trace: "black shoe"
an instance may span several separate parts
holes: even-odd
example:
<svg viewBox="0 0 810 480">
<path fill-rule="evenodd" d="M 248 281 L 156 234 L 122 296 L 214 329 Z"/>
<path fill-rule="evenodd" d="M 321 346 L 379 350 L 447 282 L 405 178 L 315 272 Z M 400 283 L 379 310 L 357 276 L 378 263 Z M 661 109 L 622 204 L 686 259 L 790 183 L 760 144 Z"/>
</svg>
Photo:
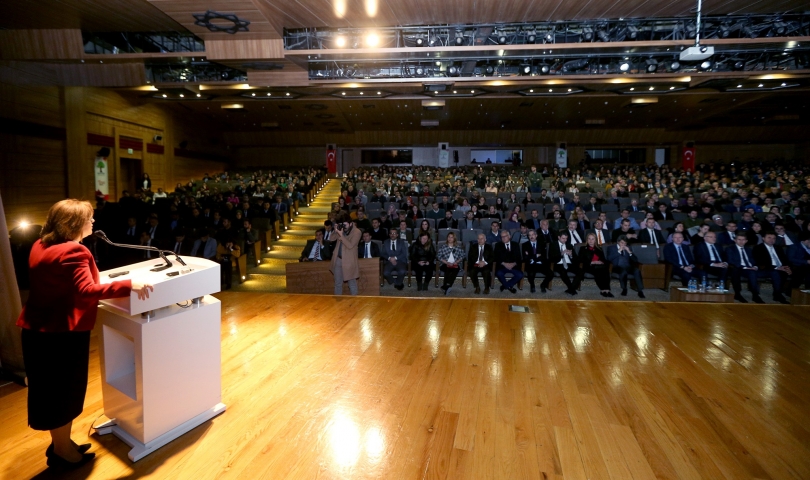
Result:
<svg viewBox="0 0 810 480">
<path fill-rule="evenodd" d="M 421 291 L 423 287 L 422 288 L 422 284 L 421 282 L 417 282 L 417 291 Z"/>
<path fill-rule="evenodd" d="M 52 452 L 51 455 L 47 457 L 47 462 L 48 467 L 65 470 L 77 469 L 93 460 L 95 457 L 95 453 L 83 453 L 81 459 L 77 462 L 71 462 Z"/>
<path fill-rule="evenodd" d="M 531 294 L 532 293 L 535 293 L 536 291 L 536 289 L 533 285 L 530 289 Z"/>
<path fill-rule="evenodd" d="M 484 291 L 483 292 L 484 294 L 488 294 L 490 293 L 490 289 L 489 287 L 485 287 Z"/>
<path fill-rule="evenodd" d="M 448 287 L 443 285 L 440 288 L 443 292 L 446 296 L 448 288 Z"/>
<path fill-rule="evenodd" d="M 546 293 L 546 287 L 541 285 L 541 293 Z"/>
<path fill-rule="evenodd" d="M 773 298 L 774 300 L 782 304 L 789 304 L 789 302 L 783 297 L 785 296 L 780 295 L 776 296 L 776 294 Z"/>
<path fill-rule="evenodd" d="M 502 292 L 505 291 L 505 287 L 502 285 L 500 288 L 501 293 Z"/>
<path fill-rule="evenodd" d="M 638 293 L 638 297 L 643 299 L 646 298 L 646 297 L 643 291 L 639 291 Z"/>
<path fill-rule="evenodd" d="M 742 295 L 738 294 L 734 296 L 734 300 L 738 301 L 742 303 L 748 303 L 748 302 Z"/>
<path fill-rule="evenodd" d="M 476 294 L 480 294 L 481 292 L 480 287 L 476 287 L 474 293 Z"/>
<path fill-rule="evenodd" d="M 600 295 L 604 297 L 608 296 L 607 295 L 606 292 L 601 292 L 600 290 Z"/>
<path fill-rule="evenodd" d="M 763 304 L 766 302 L 758 295 L 753 295 L 753 301 L 758 304 Z"/>
<path fill-rule="evenodd" d="M 627 296 L 628 291 L 626 290 L 628 289 L 622 289 L 621 294 L 621 296 Z"/>
<path fill-rule="evenodd" d="M 86 443 L 81 445 L 76 445 L 77 449 L 77 450 L 80 454 L 84 454 L 85 453 L 91 448 L 91 444 L 90 443 Z M 48 457 L 52 456 L 54 453 L 54 447 L 52 442 L 47 449 L 45 454 L 47 458 Z"/>
<path fill-rule="evenodd" d="M 394 288 L 398 290 L 402 290 L 404 289 L 404 285 L 402 284 L 398 284 L 397 286 L 396 284 Z"/>
<path fill-rule="evenodd" d="M 444 294 L 447 295 L 448 295 L 452 288 L 452 286 L 446 286 L 448 287 L 444 287 Z"/>
<path fill-rule="evenodd" d="M 572 296 L 576 295 L 577 291 L 572 289 L 568 289 L 564 292 Z"/>
<path fill-rule="evenodd" d="M 516 288 L 512 287 L 508 289 L 510 290 L 509 291 L 514 294 L 518 293 L 517 292 Z"/>
<path fill-rule="evenodd" d="M 615 296 L 610 292 L 606 292 L 604 296 L 607 297 L 611 298 L 615 298 Z M 643 294 L 640 294 L 642 297 L 643 299 Z"/>
</svg>

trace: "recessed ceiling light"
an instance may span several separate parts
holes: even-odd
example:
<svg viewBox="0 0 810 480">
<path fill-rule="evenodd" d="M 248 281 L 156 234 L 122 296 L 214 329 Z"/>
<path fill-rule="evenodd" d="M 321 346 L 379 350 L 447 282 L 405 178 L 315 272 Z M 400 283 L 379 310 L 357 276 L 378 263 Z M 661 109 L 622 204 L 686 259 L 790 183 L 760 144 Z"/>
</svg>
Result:
<svg viewBox="0 0 810 480">
<path fill-rule="evenodd" d="M 285 93 L 286 96 L 290 96 L 290 93 L 288 92 Z"/>
<path fill-rule="evenodd" d="M 737 84 L 737 88 L 742 88 L 743 85 L 739 84 L 738 86 Z"/>
<path fill-rule="evenodd" d="M 452 92 L 455 94 L 459 93 L 455 90 Z"/>
<path fill-rule="evenodd" d="M 196 95 L 198 98 L 201 97 L 201 94 L 196 94 Z"/>
<path fill-rule="evenodd" d="M 649 87 L 649 90 L 652 91 L 656 88 L 655 87 L 651 87 L 653 86 Z"/>
<path fill-rule="evenodd" d="M 760 87 L 760 88 L 764 86 L 763 84 L 759 84 L 758 87 Z"/>
<path fill-rule="evenodd" d="M 632 87 L 628 90 L 633 91 L 634 91 L 634 87 Z"/>
<path fill-rule="evenodd" d="M 569 88 L 567 91 L 570 92 L 573 90 Z"/>
<path fill-rule="evenodd" d="M 347 94 L 344 92 L 340 92 L 342 93 L 340 94 L 345 96 Z"/>
<path fill-rule="evenodd" d="M 254 93 L 253 93 L 250 95 L 254 97 L 257 95 Z"/>
<path fill-rule="evenodd" d="M 267 93 L 267 96 L 271 96 L 271 93 Z"/>
<path fill-rule="evenodd" d="M 364 95 L 364 92 L 360 92 L 360 95 Z"/>
<path fill-rule="evenodd" d="M 166 94 L 162 94 L 163 99 L 164 98 L 167 98 L 167 95 Z"/>
<path fill-rule="evenodd" d="M 532 93 L 535 91 L 532 89 L 530 89 L 529 92 Z"/>
<path fill-rule="evenodd" d="M 788 84 L 785 83 L 782 83 L 781 86 L 784 87 Z"/>
<path fill-rule="evenodd" d="M 379 95 L 381 95 L 381 92 L 379 91 L 376 93 Z"/>
<path fill-rule="evenodd" d="M 673 86 L 672 86 L 668 89 L 673 90 L 676 88 Z"/>
<path fill-rule="evenodd" d="M 554 89 L 549 89 L 549 92 L 552 92 L 553 90 Z"/>
<path fill-rule="evenodd" d="M 475 93 L 475 91 L 473 90 L 471 90 L 470 93 Z"/>
</svg>

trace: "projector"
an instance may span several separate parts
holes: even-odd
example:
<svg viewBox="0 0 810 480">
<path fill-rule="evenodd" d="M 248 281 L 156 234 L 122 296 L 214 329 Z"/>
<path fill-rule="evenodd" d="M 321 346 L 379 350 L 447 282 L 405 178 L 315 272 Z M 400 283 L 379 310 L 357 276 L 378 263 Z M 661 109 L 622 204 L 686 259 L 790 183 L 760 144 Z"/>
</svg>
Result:
<svg viewBox="0 0 810 480">
<path fill-rule="evenodd" d="M 714 47 L 710 46 L 693 46 L 686 49 L 680 52 L 680 61 L 697 61 L 704 60 L 710 57 L 714 54 Z"/>
</svg>

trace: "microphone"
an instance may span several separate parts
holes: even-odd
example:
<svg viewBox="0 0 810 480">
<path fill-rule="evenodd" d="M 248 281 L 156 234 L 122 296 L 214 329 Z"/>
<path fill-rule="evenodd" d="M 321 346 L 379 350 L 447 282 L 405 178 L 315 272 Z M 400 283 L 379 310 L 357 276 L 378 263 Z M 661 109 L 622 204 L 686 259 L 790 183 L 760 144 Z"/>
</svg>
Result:
<svg viewBox="0 0 810 480">
<path fill-rule="evenodd" d="M 175 252 L 161 250 L 156 247 L 138 245 L 120 244 L 112 242 L 102 230 L 96 230 L 94 235 L 109 244 L 117 247 L 151 251 L 157 252 L 161 258 L 166 264 L 155 267 L 149 271 L 158 272 L 172 267 L 173 265 L 165 256 L 164 252 L 174 254 L 179 263 L 184 266 L 186 265 Z"/>
</svg>

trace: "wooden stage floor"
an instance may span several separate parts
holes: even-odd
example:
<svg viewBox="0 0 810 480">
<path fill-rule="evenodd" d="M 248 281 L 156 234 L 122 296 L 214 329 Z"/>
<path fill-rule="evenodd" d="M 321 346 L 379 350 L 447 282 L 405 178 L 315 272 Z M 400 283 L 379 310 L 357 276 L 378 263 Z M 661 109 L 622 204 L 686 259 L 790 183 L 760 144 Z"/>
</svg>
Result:
<svg viewBox="0 0 810 480">
<path fill-rule="evenodd" d="M 217 296 L 223 301 L 222 346 L 223 399 L 228 411 L 135 464 L 126 459 L 127 447 L 114 436 L 90 437 L 97 460 L 67 478 L 88 478 L 393 479 L 442 478 L 527 479 L 809 479 L 810 472 L 810 308 L 783 306 L 457 299 L 362 298 L 225 292 Z M 50 437 L 26 428 L 26 390 L 14 384 L 0 387 L 0 478 L 50 478 L 43 456 Z M 74 424 L 73 438 L 81 444 L 102 410 L 97 354 L 94 339 L 88 395 L 83 413 Z M 511 302 L 530 307 L 530 313 L 509 313 Z"/>
</svg>

